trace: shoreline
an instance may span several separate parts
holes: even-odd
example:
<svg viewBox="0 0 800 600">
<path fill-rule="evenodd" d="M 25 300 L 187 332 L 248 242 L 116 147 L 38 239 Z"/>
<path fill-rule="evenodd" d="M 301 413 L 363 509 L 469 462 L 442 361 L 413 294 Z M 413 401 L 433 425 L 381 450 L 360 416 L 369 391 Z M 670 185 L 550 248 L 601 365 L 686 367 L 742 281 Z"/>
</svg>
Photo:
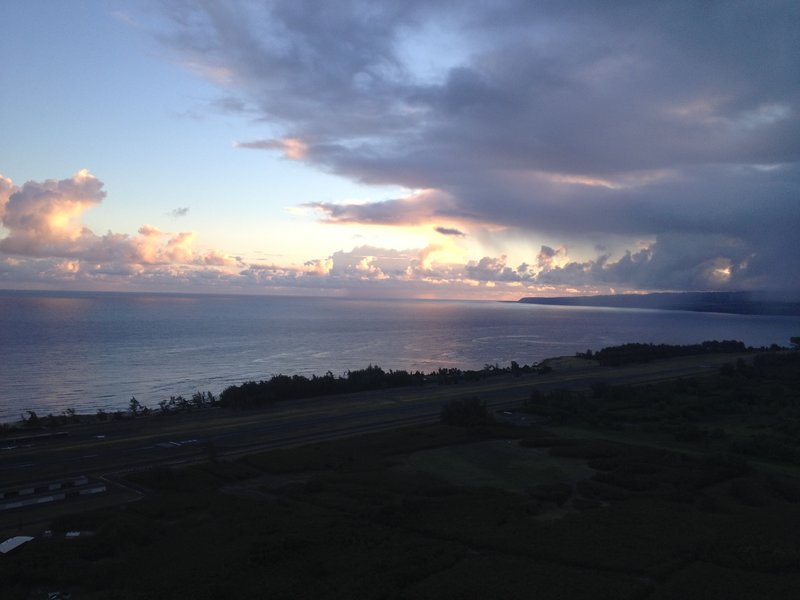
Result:
<svg viewBox="0 0 800 600">
<path fill-rule="evenodd" d="M 295 400 L 299 398 L 334 396 L 344 393 L 430 384 L 446 385 L 462 381 L 479 381 L 507 374 L 516 375 L 548 372 L 558 363 L 562 369 L 565 362 L 585 361 L 609 352 L 614 355 L 606 364 L 622 364 L 632 362 L 647 362 L 663 356 L 676 356 L 717 352 L 766 352 L 788 349 L 777 345 L 756 347 L 733 341 L 708 341 L 697 344 L 681 345 L 634 343 L 608 347 L 594 353 L 590 350 L 573 354 L 549 357 L 528 365 L 512 361 L 504 366 L 486 363 L 479 369 L 464 369 L 453 367 L 442 367 L 431 371 L 413 370 L 386 370 L 375 364 L 365 368 L 345 371 L 342 376 L 335 376 L 329 371 L 324 375 L 279 374 L 257 380 L 248 378 L 228 385 L 215 396 L 209 391 L 196 390 L 189 395 L 164 396 L 155 403 L 146 404 L 131 396 L 130 401 L 119 408 L 101 407 L 94 411 L 78 411 L 71 405 L 62 406 L 58 412 L 24 408 L 20 411 L 20 418 L 0 422 L 0 436 L 10 430 L 31 430 L 57 427 L 92 420 L 102 421 L 121 420 L 130 416 L 182 412 L 214 405 L 226 391 L 252 384 L 257 386 L 272 383 L 284 387 L 306 387 L 310 384 L 330 383 L 327 389 L 318 385 L 312 393 L 306 391 L 299 395 L 283 394 L 266 402 L 261 399 L 260 404 Z M 359 378 L 368 380 L 367 387 L 357 381 L 351 386 L 347 380 Z M 619 363 L 618 349 L 622 351 L 623 363 Z M 665 355 L 660 349 L 668 350 Z"/>
</svg>

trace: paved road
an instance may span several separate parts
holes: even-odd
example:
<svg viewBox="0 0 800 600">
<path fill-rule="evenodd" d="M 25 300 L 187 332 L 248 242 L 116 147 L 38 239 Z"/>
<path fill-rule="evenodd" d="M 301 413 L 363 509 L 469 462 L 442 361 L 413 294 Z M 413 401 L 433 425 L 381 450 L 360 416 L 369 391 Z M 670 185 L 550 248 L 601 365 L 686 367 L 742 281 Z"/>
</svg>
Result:
<svg viewBox="0 0 800 600">
<path fill-rule="evenodd" d="M 70 435 L 59 438 L 18 444 L 16 448 L 0 451 L 0 489 L 80 475 L 106 476 L 156 464 L 177 464 L 204 459 L 211 444 L 218 456 L 234 455 L 266 449 L 291 447 L 311 442 L 436 421 L 443 404 L 450 399 L 477 396 L 495 410 L 518 407 L 534 388 L 543 391 L 560 388 L 581 389 L 601 380 L 614 384 L 649 382 L 712 372 L 722 363 L 735 360 L 736 356 L 724 355 L 671 359 L 632 367 L 612 368 L 591 367 L 552 373 L 548 375 L 501 376 L 478 382 L 442 386 L 434 385 L 287 402 L 257 411 L 231 411 L 211 409 L 188 414 L 79 426 L 65 429 Z M 0 447 L 9 446 L 0 439 Z"/>
</svg>

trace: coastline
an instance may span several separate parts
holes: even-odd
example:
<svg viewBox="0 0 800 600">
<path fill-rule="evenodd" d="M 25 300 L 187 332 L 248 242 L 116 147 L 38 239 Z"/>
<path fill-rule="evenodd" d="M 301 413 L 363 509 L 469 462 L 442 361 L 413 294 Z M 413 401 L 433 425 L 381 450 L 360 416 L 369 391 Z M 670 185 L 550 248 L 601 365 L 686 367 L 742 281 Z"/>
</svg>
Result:
<svg viewBox="0 0 800 600">
<path fill-rule="evenodd" d="M 209 408 L 242 409 L 248 410 L 312 400 L 336 399 L 357 394 L 374 394 L 378 393 L 403 394 L 406 390 L 467 388 L 493 382 L 525 380 L 532 384 L 546 382 L 550 376 L 582 376 L 589 372 L 596 372 L 596 377 L 607 377 L 609 369 L 624 367 L 647 373 L 650 365 L 658 365 L 665 360 L 677 360 L 692 372 L 709 368 L 709 360 L 728 362 L 739 356 L 747 356 L 762 352 L 788 351 L 787 348 L 754 348 L 735 341 L 709 341 L 699 344 L 677 346 L 645 344 L 628 344 L 567 356 L 554 356 L 529 365 L 512 362 L 507 366 L 486 364 L 481 370 L 442 368 L 428 372 L 396 370 L 384 370 L 377 365 L 349 372 L 345 375 L 337 377 L 328 372 L 325 376 L 277 375 L 258 381 L 247 381 L 228 386 L 216 396 L 210 392 L 197 391 L 189 397 L 174 396 L 159 402 L 157 406 L 147 406 L 132 397 L 127 410 L 99 410 L 95 413 L 78 412 L 69 407 L 58 414 L 39 415 L 34 411 L 26 411 L 28 416 L 16 421 L 0 422 L 0 440 L 44 432 L 41 437 L 59 437 L 50 434 L 61 427 L 91 423 L 109 423 L 147 417 L 195 413 Z"/>
<path fill-rule="evenodd" d="M 25 295 L 16 300 L 0 299 L 0 380 L 4 381 L 4 402 L 0 410 L 0 422 L 16 421 L 30 409 L 42 416 L 73 408 L 79 413 L 125 410 L 131 397 L 152 408 L 173 396 L 189 397 L 199 390 L 219 393 L 228 386 L 268 378 L 277 373 L 321 377 L 330 369 L 335 376 L 373 364 L 387 368 L 428 373 L 439 368 L 480 370 L 487 364 L 507 366 L 514 360 L 523 365 L 628 342 L 687 344 L 708 340 L 736 339 L 756 347 L 786 344 L 790 336 L 800 334 L 800 320 L 796 317 L 712 315 L 697 312 L 544 307 L 496 302 L 428 302 L 266 298 L 89 294 L 55 300 Z"/>
</svg>

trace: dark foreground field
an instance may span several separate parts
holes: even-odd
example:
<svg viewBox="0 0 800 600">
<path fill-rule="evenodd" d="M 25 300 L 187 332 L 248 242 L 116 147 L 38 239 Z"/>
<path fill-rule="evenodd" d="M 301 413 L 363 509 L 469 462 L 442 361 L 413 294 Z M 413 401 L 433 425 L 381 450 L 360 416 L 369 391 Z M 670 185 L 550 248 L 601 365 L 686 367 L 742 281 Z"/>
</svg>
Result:
<svg viewBox="0 0 800 600">
<path fill-rule="evenodd" d="M 129 483 L 149 492 L 141 501 L 53 520 L 51 537 L 41 537 L 0 559 L 2 598 L 45 598 L 50 591 L 67 591 L 75 598 L 386 598 L 743 599 L 800 597 L 800 486 L 797 477 L 798 372 L 797 358 L 764 362 L 759 366 L 737 363 L 714 377 L 630 389 L 596 385 L 592 392 L 534 394 L 515 415 L 497 415 L 497 422 L 470 427 L 427 425 L 173 469 L 159 467 L 128 475 Z M 523 427 L 498 422 L 503 419 L 536 424 Z M 81 531 L 80 537 L 64 538 L 67 531 Z"/>
</svg>

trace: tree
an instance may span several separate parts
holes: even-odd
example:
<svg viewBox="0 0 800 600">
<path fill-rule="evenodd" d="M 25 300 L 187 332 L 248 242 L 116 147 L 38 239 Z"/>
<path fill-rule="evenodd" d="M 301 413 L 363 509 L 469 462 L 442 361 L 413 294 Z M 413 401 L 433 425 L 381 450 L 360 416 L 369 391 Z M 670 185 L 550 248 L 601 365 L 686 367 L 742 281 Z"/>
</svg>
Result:
<svg viewBox="0 0 800 600">
<path fill-rule="evenodd" d="M 129 403 L 129 411 L 132 416 L 136 417 L 141 411 L 143 407 L 135 397 L 132 397 Z"/>
<path fill-rule="evenodd" d="M 33 411 L 29 410 L 27 420 L 23 414 L 22 419 L 25 427 L 30 428 L 36 428 L 40 426 L 40 420 L 37 414 Z"/>
</svg>

